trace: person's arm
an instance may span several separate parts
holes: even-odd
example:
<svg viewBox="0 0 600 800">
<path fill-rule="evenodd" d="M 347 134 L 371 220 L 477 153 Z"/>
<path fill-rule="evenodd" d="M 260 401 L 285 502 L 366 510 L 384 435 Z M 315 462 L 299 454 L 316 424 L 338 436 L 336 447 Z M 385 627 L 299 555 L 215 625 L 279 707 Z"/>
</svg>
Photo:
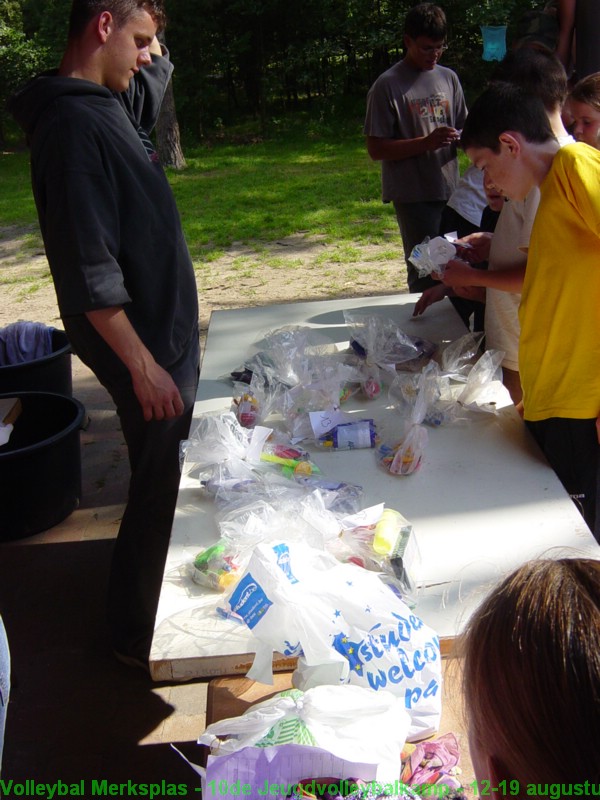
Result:
<svg viewBox="0 0 600 800">
<path fill-rule="evenodd" d="M 113 307 L 85 312 L 86 316 L 94 328 L 125 365 L 131 374 L 134 391 L 140 403 L 145 421 L 169 419 L 179 416 L 184 412 L 184 405 L 178 389 L 168 372 L 158 365 L 135 331 L 122 307 Z"/>
<path fill-rule="evenodd" d="M 127 91 L 120 93 L 115 93 L 114 97 L 121 103 L 125 111 L 136 127 L 141 126 L 146 133 L 150 133 L 156 124 L 165 93 L 173 71 L 173 67 L 168 58 L 168 51 L 155 36 L 149 47 L 152 62 L 143 66 L 131 80 Z"/>
<path fill-rule="evenodd" d="M 471 286 L 469 287 L 451 288 L 443 284 L 439 284 L 425 290 L 415 305 L 412 316 L 414 317 L 422 315 L 428 307 L 442 300 L 446 297 L 460 297 L 466 299 L 485 303 L 486 297 L 484 288 Z"/>
<path fill-rule="evenodd" d="M 416 303 L 413 312 L 413 316 L 419 316 L 431 305 L 444 299 L 444 298 L 453 291 L 441 283 L 434 286 L 427 288 Z"/>
<path fill-rule="evenodd" d="M 446 286 L 457 287 L 475 286 L 496 289 L 517 294 L 521 292 L 525 273 L 525 265 L 499 270 L 485 270 L 475 269 L 465 262 L 457 259 L 448 262 L 440 278 Z"/>
<path fill-rule="evenodd" d="M 460 134 L 456 129 L 446 126 L 440 126 L 426 136 L 409 139 L 395 139 L 367 136 L 367 150 L 372 160 L 377 161 L 383 160 L 390 161 L 403 160 L 445 147 L 458 141 Z"/>
</svg>

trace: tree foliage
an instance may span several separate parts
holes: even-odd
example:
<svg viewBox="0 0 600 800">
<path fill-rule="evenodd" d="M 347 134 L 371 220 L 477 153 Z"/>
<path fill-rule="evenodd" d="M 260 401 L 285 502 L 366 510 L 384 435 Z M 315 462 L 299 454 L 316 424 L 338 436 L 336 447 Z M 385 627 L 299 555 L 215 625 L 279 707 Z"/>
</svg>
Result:
<svg viewBox="0 0 600 800">
<path fill-rule="evenodd" d="M 169 21 L 167 33 L 172 59 L 176 67 L 173 84 L 179 123 L 192 142 L 243 117 L 249 117 L 265 130 L 273 119 L 289 110 L 307 109 L 314 119 L 329 119 L 332 125 L 343 107 L 352 106 L 362 112 L 366 92 L 376 76 L 402 56 L 403 19 L 415 0 L 304 0 L 300 3 L 287 0 L 165 0 Z M 491 67 L 481 60 L 482 46 L 479 25 L 483 22 L 508 21 L 509 30 L 523 12 L 544 4 L 539 0 L 459 0 L 441 0 L 449 22 L 449 47 L 442 62 L 457 70 L 469 100 L 482 88 Z M 7 20 L 15 44 L 42 47 L 45 55 L 56 63 L 64 46 L 70 0 L 0 0 L 0 19 Z M 4 78 L 4 64 L 0 65 L 0 79 Z"/>
<path fill-rule="evenodd" d="M 402 35 L 404 15 L 415 3 L 411 0 L 303 0 L 302 4 L 283 0 L 167 0 L 169 31 L 173 60 L 176 65 L 175 91 L 181 125 L 195 138 L 219 124 L 226 124 L 243 113 L 252 115 L 264 125 L 268 118 L 289 109 L 309 107 L 313 114 L 331 113 L 355 99 L 357 108 L 362 106 L 366 92 L 376 76 L 401 57 L 403 48 Z M 475 5 L 469 0 L 447 0 L 441 3 L 448 17 L 450 48 L 444 56 L 444 62 L 457 70 L 468 95 L 474 96 L 483 85 L 491 68 L 481 60 L 482 46 L 480 24 L 501 19 L 513 24 L 524 11 L 540 4 L 533 0 L 482 0 Z"/>
<path fill-rule="evenodd" d="M 4 110 L 7 100 L 17 88 L 46 67 L 49 59 L 49 51 L 37 35 L 26 36 L 23 27 L 22 3 L 17 0 L 0 0 L 0 144 L 4 145 L 6 134 L 7 115 Z"/>
</svg>

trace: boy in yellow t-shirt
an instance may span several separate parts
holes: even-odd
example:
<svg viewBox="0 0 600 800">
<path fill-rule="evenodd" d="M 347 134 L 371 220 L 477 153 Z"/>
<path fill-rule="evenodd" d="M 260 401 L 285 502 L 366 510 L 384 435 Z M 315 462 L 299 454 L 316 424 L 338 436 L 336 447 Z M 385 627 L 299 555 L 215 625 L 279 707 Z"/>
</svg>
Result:
<svg viewBox="0 0 600 800">
<path fill-rule="evenodd" d="M 552 132 L 542 102 L 512 84 L 494 84 L 476 101 L 463 128 L 461 143 L 470 159 L 507 198 L 521 201 L 535 185 L 540 188 L 541 198 L 531 235 L 519 316 L 521 327 L 519 366 L 523 389 L 524 419 L 557 475 L 578 506 L 591 530 L 595 532 L 596 494 L 599 446 L 597 423 L 600 412 L 600 216 L 600 152 L 582 143 L 560 147 Z"/>
</svg>

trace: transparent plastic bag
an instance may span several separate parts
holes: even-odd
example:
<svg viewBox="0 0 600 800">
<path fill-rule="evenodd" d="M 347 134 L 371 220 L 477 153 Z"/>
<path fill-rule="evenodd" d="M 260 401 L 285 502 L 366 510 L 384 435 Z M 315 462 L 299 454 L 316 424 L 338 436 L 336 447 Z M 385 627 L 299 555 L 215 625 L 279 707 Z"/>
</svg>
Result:
<svg viewBox="0 0 600 800">
<path fill-rule="evenodd" d="M 458 339 L 447 344 L 442 350 L 439 357 L 441 372 L 445 375 L 453 380 L 465 382 L 475 362 L 481 353 L 481 347 L 484 336 L 483 332 L 474 332 L 466 334 Z"/>
<path fill-rule="evenodd" d="M 438 236 L 433 238 L 427 237 L 422 242 L 414 247 L 409 257 L 409 261 L 413 264 L 418 273 L 419 277 L 424 277 L 436 273 L 442 274 L 447 263 L 456 256 L 457 251 L 455 245 L 442 236 Z"/>
<path fill-rule="evenodd" d="M 340 396 L 346 381 L 340 373 L 332 373 L 311 384 L 300 384 L 288 390 L 282 395 L 280 408 L 286 429 L 293 440 L 298 441 L 306 439 L 313 439 L 313 430 L 310 418 L 311 413 L 324 411 L 329 409 L 338 410 L 340 403 Z"/>
<path fill-rule="evenodd" d="M 468 375 L 465 385 L 458 398 L 458 402 L 467 410 L 477 412 L 496 413 L 496 404 L 498 391 L 501 387 L 501 364 L 505 355 L 504 351 L 490 350 L 483 353 Z"/>
<path fill-rule="evenodd" d="M 421 390 L 424 409 L 423 423 L 432 427 L 436 427 L 456 421 L 457 402 L 448 377 L 442 374 L 438 365 L 434 362 L 430 362 L 420 374 L 399 374 L 390 387 L 388 395 L 392 408 L 403 417 L 410 419 L 414 413 L 414 408 Z"/>
<path fill-rule="evenodd" d="M 338 539 L 328 544 L 328 550 L 342 562 L 352 563 L 380 574 L 384 582 L 395 585 L 402 596 L 413 601 L 416 597 L 416 588 L 415 571 L 420 559 L 417 543 L 412 524 L 394 509 L 385 508 L 377 522 L 371 525 L 352 528 L 342 531 Z"/>
<path fill-rule="evenodd" d="M 344 312 L 344 317 L 349 330 L 351 347 L 363 360 L 363 376 L 361 382 L 367 396 L 378 396 L 377 385 L 385 381 L 392 381 L 397 369 L 419 370 L 437 350 L 437 345 L 425 339 L 411 336 L 400 329 L 395 321 L 376 315 L 361 315 Z M 372 380 L 374 384 L 369 390 L 366 384 Z"/>
<path fill-rule="evenodd" d="M 307 326 L 289 326 L 268 332 L 260 342 L 254 344 L 253 348 L 255 352 L 247 354 L 242 365 L 230 375 L 234 381 L 242 378 L 249 383 L 253 377 L 261 382 L 265 389 L 277 387 L 290 388 L 304 382 L 311 382 L 315 367 L 321 358 L 329 357 L 336 354 L 335 345 L 318 331 Z"/>
<path fill-rule="evenodd" d="M 408 424 L 404 437 L 393 445 L 382 443 L 377 452 L 380 465 L 393 475 L 404 476 L 412 474 L 420 467 L 428 439 L 427 431 L 421 424 Z"/>
<path fill-rule="evenodd" d="M 473 363 L 477 355 L 479 336 L 466 335 L 444 350 L 443 357 L 444 368 L 440 368 L 435 362 L 430 362 L 419 375 L 399 375 L 392 384 L 389 391 L 389 398 L 393 408 L 406 419 L 414 417 L 416 402 L 423 403 L 423 423 L 434 427 L 456 423 L 463 423 L 475 419 L 479 412 L 495 413 L 501 364 L 504 354 L 499 351 L 486 351 Z"/>
<path fill-rule="evenodd" d="M 198 553 L 188 565 L 188 573 L 194 582 L 204 587 L 221 593 L 233 587 L 241 575 L 242 571 L 250 556 L 250 551 L 247 551 L 245 559 L 241 557 L 241 553 L 235 551 L 227 542 L 222 540 Z"/>
<path fill-rule="evenodd" d="M 385 437 L 377 449 L 377 456 L 380 465 L 393 475 L 405 476 L 413 473 L 420 467 L 428 440 L 428 433 L 423 424 L 427 411 L 431 384 L 428 380 L 427 374 L 423 372 L 418 377 L 416 398 L 409 415 L 404 424 L 404 434 L 400 440 L 394 442 L 389 436 Z"/>
<path fill-rule="evenodd" d="M 180 458 L 183 474 L 190 474 L 195 468 L 196 472 L 203 468 L 224 462 L 231 458 L 243 459 L 250 440 L 250 434 L 239 423 L 234 413 L 226 412 L 222 414 L 207 414 L 199 417 L 196 425 L 189 438 L 180 443 Z"/>
<path fill-rule="evenodd" d="M 326 504 L 319 490 L 303 491 L 301 487 L 291 483 L 287 490 L 278 493 L 276 497 L 250 495 L 233 498 L 231 503 L 222 506 L 217 513 L 217 522 L 221 538 L 230 544 L 233 550 L 239 551 L 281 538 L 285 534 L 286 541 L 303 541 L 318 549 L 324 549 L 326 542 L 338 536 L 340 529 L 339 520 L 333 512 L 327 509 Z"/>
</svg>

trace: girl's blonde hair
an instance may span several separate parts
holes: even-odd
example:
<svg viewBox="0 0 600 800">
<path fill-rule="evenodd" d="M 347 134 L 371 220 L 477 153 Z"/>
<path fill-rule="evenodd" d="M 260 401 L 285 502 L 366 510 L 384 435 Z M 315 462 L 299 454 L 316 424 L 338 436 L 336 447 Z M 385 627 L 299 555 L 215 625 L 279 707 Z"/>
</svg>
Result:
<svg viewBox="0 0 600 800">
<path fill-rule="evenodd" d="M 574 100 L 586 104 L 600 112 L 600 71 L 586 76 L 576 83 L 569 96 Z"/>
<path fill-rule="evenodd" d="M 473 615 L 461 643 L 465 658 L 463 686 L 470 736 L 485 755 L 495 757 L 512 778 L 519 780 L 523 793 L 527 783 L 600 783 L 600 565 L 594 560 L 565 559 L 532 561 L 509 576 L 494 590 Z"/>
</svg>

